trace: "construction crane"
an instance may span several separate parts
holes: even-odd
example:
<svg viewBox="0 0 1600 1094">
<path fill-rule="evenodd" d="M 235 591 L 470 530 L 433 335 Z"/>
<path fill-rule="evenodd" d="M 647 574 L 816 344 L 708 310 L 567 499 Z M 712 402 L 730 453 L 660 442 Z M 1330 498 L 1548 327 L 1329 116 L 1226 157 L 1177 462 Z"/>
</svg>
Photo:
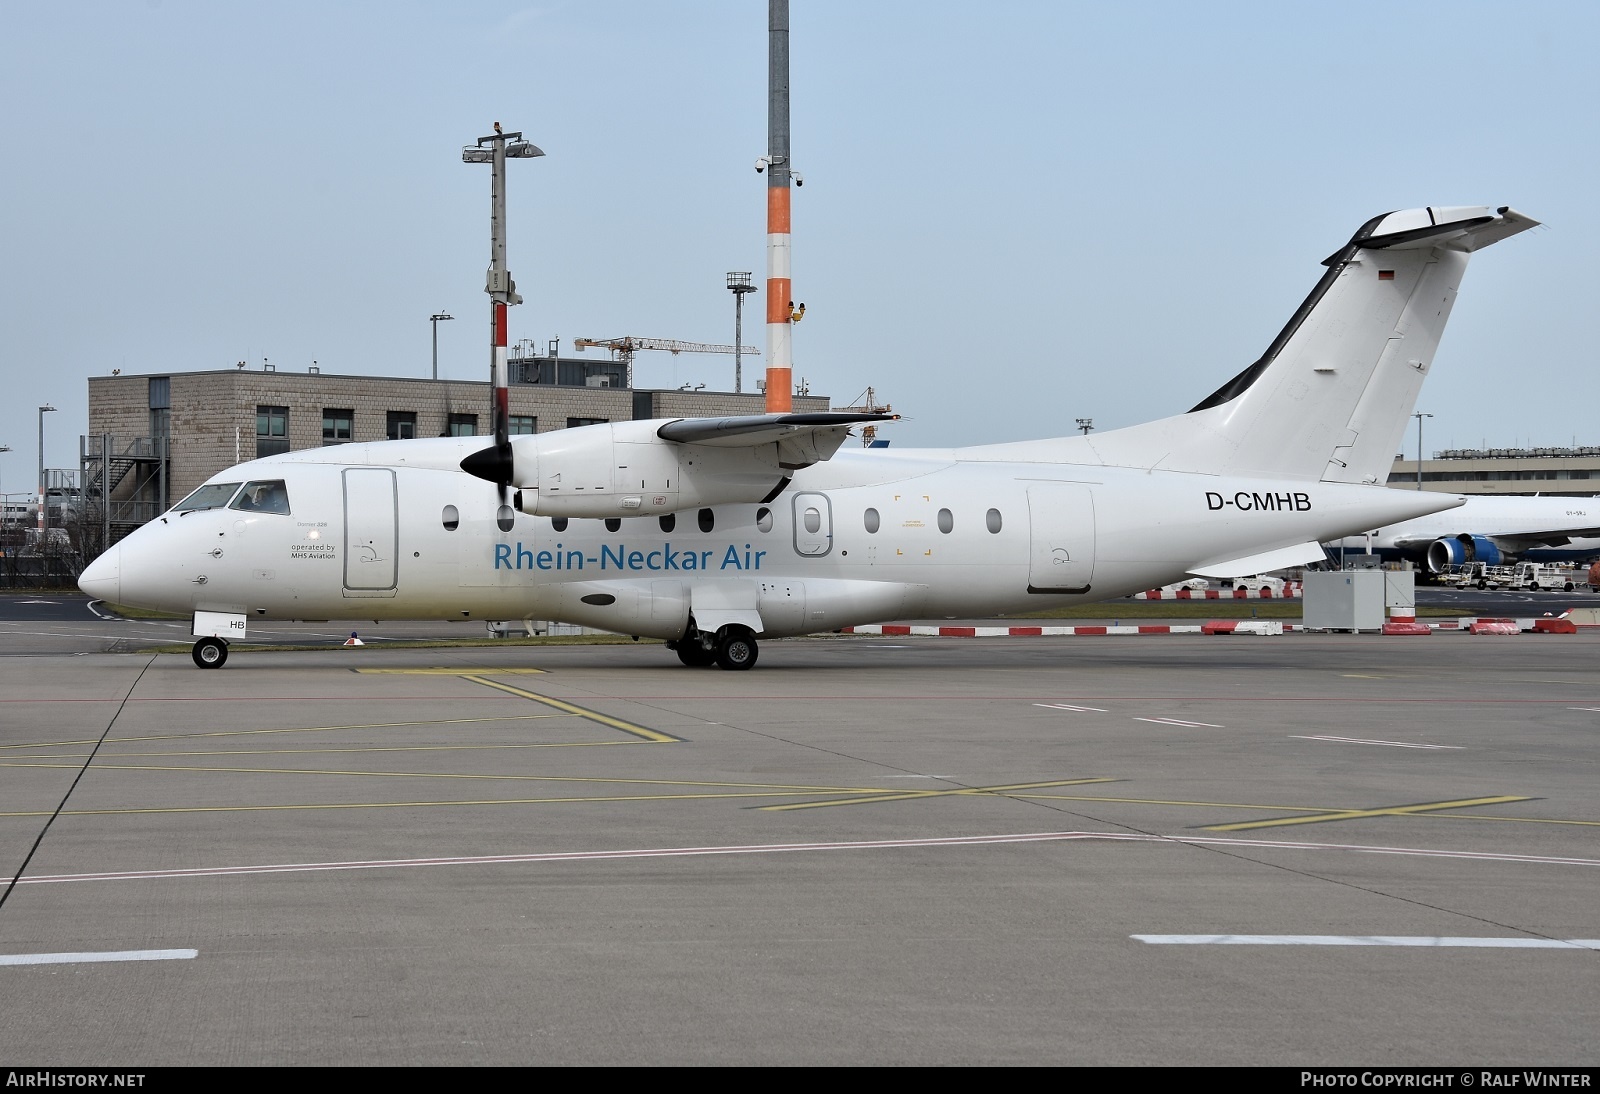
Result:
<svg viewBox="0 0 1600 1094">
<path fill-rule="evenodd" d="M 886 403 L 881 404 L 877 403 L 874 389 L 870 386 L 855 400 L 855 405 L 833 408 L 837 412 L 851 412 L 881 414 L 892 414 L 892 407 Z M 871 447 L 877 431 L 875 423 L 862 426 L 861 433 L 863 447 Z"/>
<path fill-rule="evenodd" d="M 634 353 L 641 350 L 662 350 L 675 354 L 685 353 L 758 354 L 756 348 L 694 343 L 664 339 L 625 336 L 609 339 L 574 338 L 574 347 L 580 350 L 592 347 L 611 351 L 615 359 L 621 361 L 625 367 L 625 387 L 632 388 L 632 361 Z"/>
</svg>

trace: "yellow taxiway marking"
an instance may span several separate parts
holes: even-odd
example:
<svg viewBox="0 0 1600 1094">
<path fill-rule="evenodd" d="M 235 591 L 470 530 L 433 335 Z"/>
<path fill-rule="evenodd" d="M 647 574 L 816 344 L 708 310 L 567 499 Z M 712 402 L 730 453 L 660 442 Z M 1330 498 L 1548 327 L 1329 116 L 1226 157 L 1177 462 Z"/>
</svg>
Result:
<svg viewBox="0 0 1600 1094">
<path fill-rule="evenodd" d="M 481 675 L 467 674 L 463 678 L 479 684 L 540 703 L 599 724 L 620 730 L 652 743 L 681 743 L 682 739 L 590 710 L 565 701 L 490 680 Z"/>
<path fill-rule="evenodd" d="M 352 753 L 420 752 L 462 752 L 517 749 L 542 749 L 630 745 L 638 742 L 621 740 L 461 745 L 336 747 L 293 749 L 243 749 L 140 752 L 136 751 L 105 751 L 100 754 L 104 759 L 204 757 L 209 756 L 306 755 Z M 0 767 L 52 766 L 32 761 L 41 760 L 85 759 L 90 752 L 53 754 L 30 754 L 19 762 L 0 761 Z"/>
<path fill-rule="evenodd" d="M 357 729 L 400 728 L 421 726 L 528 721 L 559 717 L 553 714 L 530 714 L 500 717 L 431 719 L 398 722 L 368 723 L 314 727 L 264 728 L 259 729 L 152 735 L 106 738 L 104 744 L 216 738 L 257 735 L 328 732 Z M 95 739 L 24 743 L 0 745 L 0 752 L 13 749 L 32 749 L 97 744 Z"/>
<path fill-rule="evenodd" d="M 888 788 L 706 782 L 675 780 L 619 779 L 558 776 L 475 776 L 460 775 L 443 777 L 486 779 L 498 778 L 557 783 L 582 783 L 614 786 L 667 787 L 692 788 L 684 792 L 500 799 L 322 803 L 255 805 L 135 807 L 63 811 L 63 815 L 91 816 L 96 815 L 251 812 L 280 810 L 355 809 L 457 806 L 714 800 L 783 797 L 806 793 L 893 794 Z M 227 770 L 235 773 L 254 769 L 180 768 L 124 768 L 120 769 L 198 772 Z M 410 773 L 360 772 L 310 772 L 294 768 L 282 773 L 306 774 L 405 775 Z M 50 810 L 0 812 L 0 817 L 36 817 L 52 815 Z M 435 777 L 425 772 L 421 777 Z M 268 770 L 259 773 L 281 773 Z"/>
<path fill-rule="evenodd" d="M 1205 826 L 1204 831 L 1234 831 L 1385 816 L 1397 816 L 1429 813 L 1441 810 L 1534 800 L 1524 796 L 1496 796 L 1371 809 L 1332 811 L 1313 815 L 1220 825 Z"/>
<path fill-rule="evenodd" d="M 1018 791 L 1066 786 L 1120 781 L 1112 778 L 1086 778 L 1082 779 L 1002 785 L 913 791 L 885 790 L 849 791 L 854 797 L 820 801 L 761 807 L 763 811 L 782 811 L 862 804 L 873 804 L 931 798 L 959 796 L 1021 796 Z"/>
</svg>

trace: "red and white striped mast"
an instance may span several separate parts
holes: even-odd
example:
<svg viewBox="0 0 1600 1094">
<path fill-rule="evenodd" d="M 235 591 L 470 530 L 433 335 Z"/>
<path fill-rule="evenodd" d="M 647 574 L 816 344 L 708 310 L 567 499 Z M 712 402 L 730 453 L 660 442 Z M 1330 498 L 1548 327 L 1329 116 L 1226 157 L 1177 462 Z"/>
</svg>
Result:
<svg viewBox="0 0 1600 1094">
<path fill-rule="evenodd" d="M 798 314 L 794 302 L 791 274 L 790 154 L 788 0 L 769 0 L 769 153 L 758 162 L 758 168 L 768 168 L 767 209 L 767 270 L 766 293 L 767 314 L 765 410 L 769 413 L 789 413 L 792 409 L 792 326 Z"/>
</svg>

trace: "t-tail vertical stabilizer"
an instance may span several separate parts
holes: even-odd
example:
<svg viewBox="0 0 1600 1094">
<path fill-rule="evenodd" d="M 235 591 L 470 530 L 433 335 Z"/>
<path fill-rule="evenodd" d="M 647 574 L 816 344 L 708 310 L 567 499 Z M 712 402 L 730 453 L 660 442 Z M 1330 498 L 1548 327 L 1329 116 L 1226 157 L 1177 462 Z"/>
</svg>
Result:
<svg viewBox="0 0 1600 1094">
<path fill-rule="evenodd" d="M 1471 253 L 1539 223 L 1505 207 L 1431 207 L 1389 213 L 1364 223 L 1347 244 L 1323 263 L 1329 268 L 1262 357 L 1184 415 L 1086 437 L 1100 463 L 1218 475 L 1284 477 L 1356 484 L 1384 482 L 1436 350 Z"/>
</svg>

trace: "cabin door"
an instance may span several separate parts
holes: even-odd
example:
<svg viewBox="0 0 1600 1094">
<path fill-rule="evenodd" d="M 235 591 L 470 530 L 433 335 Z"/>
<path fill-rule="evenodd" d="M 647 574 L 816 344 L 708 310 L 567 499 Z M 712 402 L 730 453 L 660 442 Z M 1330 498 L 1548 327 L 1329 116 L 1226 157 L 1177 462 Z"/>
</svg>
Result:
<svg viewBox="0 0 1600 1094">
<path fill-rule="evenodd" d="M 1028 591 L 1036 593 L 1087 593 L 1091 587 L 1095 558 L 1095 523 L 1092 492 L 1085 484 L 1060 482 L 1034 482 L 1027 485 L 1031 545 Z"/>
<path fill-rule="evenodd" d="M 344 562 L 344 594 L 349 597 L 394 597 L 397 588 L 398 516 L 395 474 L 390 468 L 346 468 L 343 472 L 345 524 Z"/>
</svg>

